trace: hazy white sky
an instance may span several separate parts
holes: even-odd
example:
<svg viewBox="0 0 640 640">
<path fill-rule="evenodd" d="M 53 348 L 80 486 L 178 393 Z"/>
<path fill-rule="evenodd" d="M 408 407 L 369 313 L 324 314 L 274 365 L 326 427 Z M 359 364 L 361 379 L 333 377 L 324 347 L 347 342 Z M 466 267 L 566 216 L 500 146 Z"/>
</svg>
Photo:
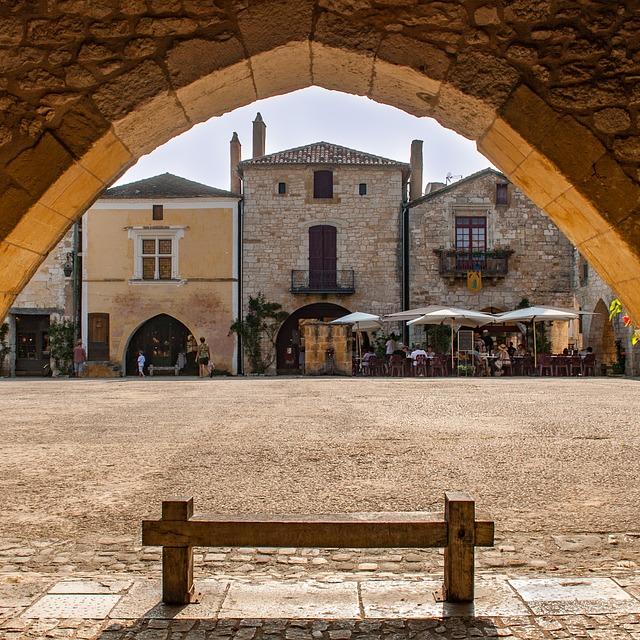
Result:
<svg viewBox="0 0 640 640">
<path fill-rule="evenodd" d="M 311 87 L 296 92 L 259 101 L 196 126 L 140 159 L 116 184 L 122 184 L 167 172 L 223 189 L 229 189 L 229 142 L 234 131 L 238 132 L 243 148 L 243 159 L 250 158 L 252 150 L 252 121 L 259 110 L 267 126 L 266 152 L 270 153 L 323 140 L 405 162 L 409 161 L 411 140 L 424 139 L 424 182 L 437 181 L 444 182 L 447 174 L 466 175 L 492 165 L 477 151 L 474 143 L 443 127 L 431 118 L 418 118 L 392 107 L 377 103 L 367 98 Z"/>
</svg>

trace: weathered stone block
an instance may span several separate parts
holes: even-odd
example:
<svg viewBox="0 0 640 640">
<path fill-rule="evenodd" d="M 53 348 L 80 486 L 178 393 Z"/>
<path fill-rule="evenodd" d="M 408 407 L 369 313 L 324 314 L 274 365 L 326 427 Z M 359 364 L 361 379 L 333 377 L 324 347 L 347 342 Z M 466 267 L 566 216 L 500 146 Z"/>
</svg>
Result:
<svg viewBox="0 0 640 640">
<path fill-rule="evenodd" d="M 310 42 L 306 40 L 298 42 L 293 42 L 263 53 L 255 54 L 251 59 L 251 65 L 258 98 L 263 99 L 274 95 L 278 95 L 304 88 L 312 84 Z"/>
</svg>

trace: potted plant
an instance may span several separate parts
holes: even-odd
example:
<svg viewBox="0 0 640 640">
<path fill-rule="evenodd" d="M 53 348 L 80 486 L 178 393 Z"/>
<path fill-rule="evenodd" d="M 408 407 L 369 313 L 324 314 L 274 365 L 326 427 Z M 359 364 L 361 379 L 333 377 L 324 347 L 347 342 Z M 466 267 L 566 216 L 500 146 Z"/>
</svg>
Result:
<svg viewBox="0 0 640 640">
<path fill-rule="evenodd" d="M 67 319 L 52 322 L 49 331 L 49 342 L 51 357 L 54 362 L 54 376 L 66 375 L 70 375 L 73 361 L 73 354 L 74 342 L 76 333 L 75 328 L 75 323 Z"/>
</svg>

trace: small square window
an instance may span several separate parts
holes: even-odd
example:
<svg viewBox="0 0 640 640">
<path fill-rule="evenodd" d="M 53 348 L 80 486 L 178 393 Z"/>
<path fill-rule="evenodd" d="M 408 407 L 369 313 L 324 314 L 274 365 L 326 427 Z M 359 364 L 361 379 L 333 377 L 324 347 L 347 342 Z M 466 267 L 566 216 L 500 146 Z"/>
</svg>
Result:
<svg viewBox="0 0 640 640">
<path fill-rule="evenodd" d="M 278 194 L 286 194 L 286 183 L 284 182 L 279 182 L 278 185 Z"/>
<path fill-rule="evenodd" d="M 359 195 L 363 196 L 366 195 L 367 195 L 367 184 L 365 183 L 360 183 L 359 186 Z"/>
<path fill-rule="evenodd" d="M 153 205 L 152 208 L 152 219 L 155 220 L 163 220 L 163 205 Z"/>
</svg>

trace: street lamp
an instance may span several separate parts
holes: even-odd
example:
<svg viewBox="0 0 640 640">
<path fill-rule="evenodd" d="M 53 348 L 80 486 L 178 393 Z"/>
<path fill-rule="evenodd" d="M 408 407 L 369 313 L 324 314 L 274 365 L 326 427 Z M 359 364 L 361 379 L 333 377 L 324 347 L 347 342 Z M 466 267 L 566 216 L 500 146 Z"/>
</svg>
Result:
<svg viewBox="0 0 640 640">
<path fill-rule="evenodd" d="M 72 253 L 67 253 L 66 261 L 63 267 L 63 270 L 65 277 L 70 278 L 73 272 L 73 267 L 74 257 Z"/>
</svg>

